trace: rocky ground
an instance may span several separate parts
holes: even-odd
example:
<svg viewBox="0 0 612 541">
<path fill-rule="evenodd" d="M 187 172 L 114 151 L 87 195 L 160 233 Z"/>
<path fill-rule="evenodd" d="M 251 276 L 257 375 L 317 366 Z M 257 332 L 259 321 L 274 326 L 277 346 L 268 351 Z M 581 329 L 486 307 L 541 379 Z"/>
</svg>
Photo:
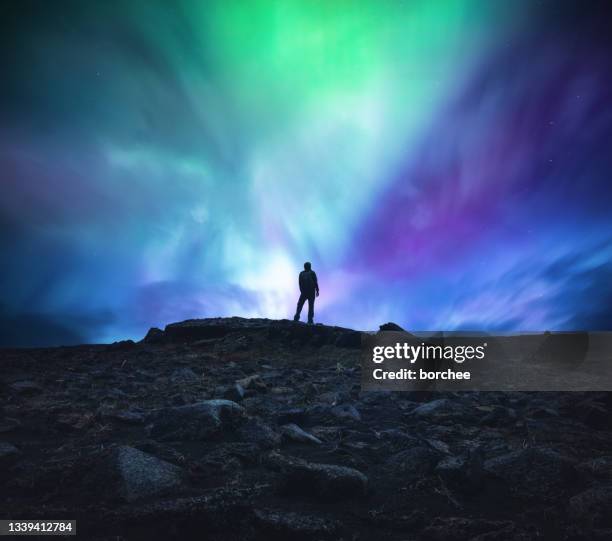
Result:
<svg viewBox="0 0 612 541">
<path fill-rule="evenodd" d="M 152 331 L 139 343 L 0 351 L 0 518 L 77 519 L 79 538 L 96 540 L 239 539 L 449 540 L 612 539 L 612 399 L 607 393 L 418 393 L 362 392 L 360 388 L 359 333 L 346 329 L 289 322 L 232 318 L 191 321 Z"/>
</svg>

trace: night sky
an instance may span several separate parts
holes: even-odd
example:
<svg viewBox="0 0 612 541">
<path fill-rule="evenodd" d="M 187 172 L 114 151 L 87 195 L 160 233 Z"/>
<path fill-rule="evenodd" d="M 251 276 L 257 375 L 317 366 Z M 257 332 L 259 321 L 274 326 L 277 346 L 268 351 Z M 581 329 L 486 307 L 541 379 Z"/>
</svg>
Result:
<svg viewBox="0 0 612 541">
<path fill-rule="evenodd" d="M 321 285 L 316 320 L 368 330 L 390 320 L 413 330 L 483 330 L 487 331 L 612 330 L 612 28 L 608 2 L 401 0 L 64 1 L 3 1 L 0 5 L 0 253 L 0 343 L 6 345 L 53 345 L 141 338 L 149 327 L 189 318 L 232 315 L 291 318 L 297 298 L 297 275 L 306 259 L 312 261 Z"/>
</svg>

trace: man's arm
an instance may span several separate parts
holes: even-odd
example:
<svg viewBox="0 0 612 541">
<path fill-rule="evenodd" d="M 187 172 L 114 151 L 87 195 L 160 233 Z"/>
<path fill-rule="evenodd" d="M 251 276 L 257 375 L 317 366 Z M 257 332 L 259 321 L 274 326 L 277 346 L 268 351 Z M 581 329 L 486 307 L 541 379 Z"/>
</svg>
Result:
<svg viewBox="0 0 612 541">
<path fill-rule="evenodd" d="M 312 271 L 316 294 L 318 297 L 319 293 L 319 287 L 317 277 L 315 272 L 313 271 Z"/>
</svg>

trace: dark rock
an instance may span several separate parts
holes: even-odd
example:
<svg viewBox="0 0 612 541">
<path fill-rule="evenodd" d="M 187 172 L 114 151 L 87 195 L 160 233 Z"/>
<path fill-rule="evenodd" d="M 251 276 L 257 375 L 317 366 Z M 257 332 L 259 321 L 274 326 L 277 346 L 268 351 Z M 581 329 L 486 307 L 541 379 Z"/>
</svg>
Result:
<svg viewBox="0 0 612 541">
<path fill-rule="evenodd" d="M 460 491 L 468 494 L 472 494 L 481 488 L 483 483 L 484 471 L 483 465 L 484 461 L 483 451 L 479 448 L 470 451 L 466 455 L 446 457 L 437 464 L 435 471 L 439 476 L 453 488 Z"/>
<path fill-rule="evenodd" d="M 450 449 L 448 444 L 441 440 L 433 438 L 426 438 L 424 441 L 434 449 L 439 452 L 443 454 L 450 454 Z"/>
<path fill-rule="evenodd" d="M 166 338 L 163 330 L 152 326 L 149 330 L 143 340 L 143 342 L 150 344 L 159 344 L 164 342 Z"/>
<path fill-rule="evenodd" d="M 576 477 L 574 466 L 574 461 L 550 449 L 530 447 L 509 453 L 486 461 L 483 466 L 488 473 L 505 481 L 510 490 L 519 496 L 547 501 L 557 500 L 562 494 L 563 490 L 568 488 Z"/>
<path fill-rule="evenodd" d="M 238 380 L 237 379 L 236 384 L 240 386 L 244 389 L 248 389 L 260 387 L 266 387 L 266 384 L 261 380 L 261 376 L 258 374 L 254 374 Z"/>
<path fill-rule="evenodd" d="M 276 419 L 279 424 L 298 423 L 302 423 L 306 420 L 307 416 L 307 411 L 303 408 L 292 408 L 279 411 L 276 415 Z"/>
<path fill-rule="evenodd" d="M 379 328 L 380 331 L 393 331 L 404 332 L 404 329 L 400 326 L 392 322 L 387 322 L 387 323 L 380 325 Z"/>
<path fill-rule="evenodd" d="M 318 445 L 322 444 L 322 441 L 318 438 L 302 429 L 297 425 L 293 423 L 289 423 L 281 427 L 281 431 L 282 435 L 285 439 L 301 443 L 310 443 Z"/>
<path fill-rule="evenodd" d="M 421 446 L 422 444 L 420 439 L 410 435 L 399 429 L 387 429 L 375 433 L 376 438 L 384 443 L 384 448 L 388 457 L 389 456 L 410 448 Z"/>
<path fill-rule="evenodd" d="M 612 527 L 612 485 L 609 486 L 595 487 L 584 491 L 576 495 L 569 500 L 569 510 L 571 518 L 591 526 L 606 527 Z"/>
<path fill-rule="evenodd" d="M 66 348 L 3 349 L 0 353 L 0 438 L 22 450 L 19 456 L 9 447 L 0 461 L 0 506 L 6 516 L 73 516 L 83 518 L 80 537 L 100 541 L 119 538 L 156 540 L 206 538 L 215 541 L 286 539 L 425 539 L 422 530 L 433 538 L 478 541 L 511 541 L 537 539 L 577 541 L 612 539 L 608 507 L 612 450 L 612 393 L 468 392 L 361 392 L 359 361 L 359 334 L 335 327 L 298 325 L 291 322 L 232 318 L 192 322 L 167 334 L 156 329 L 138 346 L 85 345 Z M 500 363 L 512 363 L 515 337 L 490 338 L 488 357 L 500 353 Z M 42 391 L 38 396 L 19 395 L 10 385 L 21 381 L 36 382 Z M 520 352 L 534 351 L 542 337 L 529 337 Z M 148 458 L 130 458 L 136 451 L 119 452 L 115 445 L 130 445 Z M 296 458 L 270 460 L 281 445 Z M 402 340 L 420 343 L 426 340 L 396 331 Z M 349 499 L 366 491 L 372 485 L 372 497 L 358 501 Z M 170 465 L 181 469 L 167 471 L 170 481 L 155 473 Z M 476 338 L 452 336 L 448 342 L 470 343 Z M 486 450 L 486 468 L 473 450 Z M 339 521 L 338 530 L 327 529 L 327 518 Z M 427 343 L 436 344 L 445 337 L 430 337 Z M 431 520 L 453 514 L 463 518 Z M 509 517 L 517 524 L 496 522 Z M 599 348 L 608 339 L 598 335 Z M 236 382 L 247 388 L 230 390 Z M 203 403 L 209 397 L 227 399 Z"/>
<path fill-rule="evenodd" d="M 213 541 L 236 541 L 244 538 L 246 522 L 252 523 L 254 519 L 251 501 L 257 488 L 228 487 L 213 489 L 203 495 L 175 498 L 166 498 L 150 502 L 140 502 L 117 508 L 105 515 L 105 527 L 109 523 L 119 526 L 119 532 L 130 532 L 129 539 L 155 540 L 162 541 L 174 539 L 209 539 Z M 126 539 L 125 535 L 109 537 L 100 537 L 96 535 L 95 540 Z"/>
<path fill-rule="evenodd" d="M 332 537 L 338 531 L 338 524 L 334 521 L 329 520 L 312 515 L 306 515 L 294 512 L 265 509 L 255 510 L 256 527 L 258 534 L 266 537 L 266 539 L 278 540 L 293 539 L 297 540 L 324 539 Z"/>
<path fill-rule="evenodd" d="M 447 415 L 453 412 L 454 406 L 451 400 L 443 398 L 445 399 L 437 399 L 423 404 L 412 410 L 411 415 L 422 418 L 433 417 L 441 415 Z"/>
<path fill-rule="evenodd" d="M 334 344 L 336 347 L 343 348 L 357 349 L 361 347 L 361 333 L 354 331 L 348 331 L 339 333 L 336 338 Z"/>
<path fill-rule="evenodd" d="M 382 405 L 389 402 L 393 398 L 392 391 L 363 391 L 360 395 L 360 400 L 363 404 L 370 405 Z"/>
<path fill-rule="evenodd" d="M 163 440 L 203 440 L 215 435 L 225 429 L 235 428 L 242 420 L 244 416 L 244 409 L 234 402 L 221 399 L 215 399 L 188 405 L 152 411 L 148 417 L 151 424 L 150 429 L 151 438 Z"/>
<path fill-rule="evenodd" d="M 180 342 L 193 341 L 205 339 L 219 338 L 223 337 L 232 331 L 232 327 L 231 318 L 212 318 L 210 319 L 203 319 L 187 320 L 183 322 L 171 324 L 166 326 L 164 331 L 167 338 L 174 342 Z"/>
<path fill-rule="evenodd" d="M 336 417 L 340 419 L 345 419 L 355 421 L 361 421 L 361 416 L 358 410 L 353 406 L 349 404 L 344 404 L 335 406 L 330 410 L 332 414 Z"/>
<path fill-rule="evenodd" d="M 250 418 L 243 423 L 237 430 L 237 435 L 241 438 L 248 442 L 256 444 L 259 448 L 273 448 L 279 446 L 281 440 L 280 435 L 275 432 L 271 427 L 258 418 Z"/>
<path fill-rule="evenodd" d="M 242 401 L 245 395 L 245 389 L 239 383 L 235 383 L 235 384 L 226 389 L 223 394 L 224 398 L 236 402 Z"/>
<path fill-rule="evenodd" d="M 129 446 L 120 446 L 102 454 L 97 462 L 97 468 L 93 473 L 93 477 L 105 482 L 98 485 L 108 492 L 102 495 L 110 499 L 119 498 L 128 502 L 132 502 L 170 493 L 181 487 L 183 483 L 183 472 L 181 468 Z"/>
<path fill-rule="evenodd" d="M 293 496 L 308 496 L 327 501 L 338 501 L 363 496 L 367 493 L 368 479 L 364 474 L 353 468 L 328 464 L 314 463 L 295 458 L 283 457 L 276 455 L 275 461 L 283 473 L 282 485 L 281 489 L 283 493 Z"/>
<path fill-rule="evenodd" d="M 492 426 L 501 426 L 516 422 L 517 417 L 514 409 L 498 406 L 494 406 L 481 418 L 479 422 L 481 425 Z"/>
<path fill-rule="evenodd" d="M 241 351 L 246 351 L 250 346 L 249 340 L 246 336 L 242 335 L 229 334 L 229 335 L 220 340 L 216 342 L 215 347 L 215 352 L 218 354 L 224 354 L 235 353 Z"/>
<path fill-rule="evenodd" d="M 420 479 L 430 474 L 433 470 L 440 458 L 440 454 L 429 447 L 423 446 L 417 446 L 412 448 L 402 451 L 390 457 L 387 463 L 391 469 L 401 474 L 403 479 L 410 482 Z"/>
</svg>

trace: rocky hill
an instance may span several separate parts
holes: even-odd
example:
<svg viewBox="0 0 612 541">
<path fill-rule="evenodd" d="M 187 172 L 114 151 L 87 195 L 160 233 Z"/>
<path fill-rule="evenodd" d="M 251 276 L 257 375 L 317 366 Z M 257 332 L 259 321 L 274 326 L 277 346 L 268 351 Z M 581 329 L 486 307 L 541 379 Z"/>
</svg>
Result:
<svg viewBox="0 0 612 541">
<path fill-rule="evenodd" d="M 607 393 L 519 393 L 361 392 L 359 361 L 360 332 L 342 328 L 258 319 L 220 318 L 188 321 L 150 330 L 143 341 L 73 347 L 0 351 L 0 518 L 77 518 L 78 538 L 98 540 L 239 539 L 451 540 L 612 539 L 612 446 L 611 399 Z"/>
</svg>

